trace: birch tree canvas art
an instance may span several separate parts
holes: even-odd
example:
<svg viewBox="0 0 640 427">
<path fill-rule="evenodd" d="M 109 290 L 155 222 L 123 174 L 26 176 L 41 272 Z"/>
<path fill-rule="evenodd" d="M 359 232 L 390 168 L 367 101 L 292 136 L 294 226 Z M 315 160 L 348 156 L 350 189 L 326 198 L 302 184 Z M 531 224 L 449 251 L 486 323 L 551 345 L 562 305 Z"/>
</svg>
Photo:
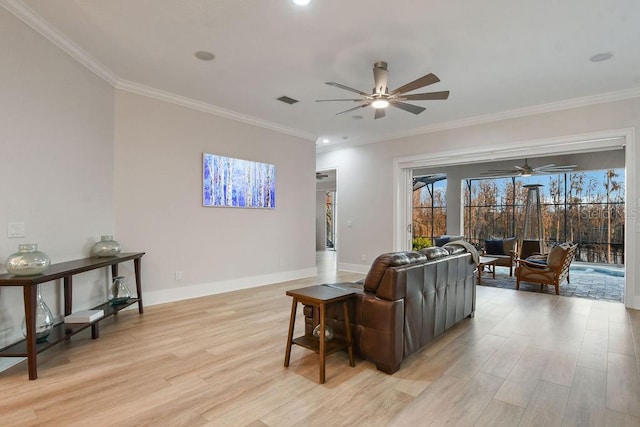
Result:
<svg viewBox="0 0 640 427">
<path fill-rule="evenodd" d="M 275 165 L 271 164 L 233 158 L 204 153 L 203 158 L 203 206 L 266 208 L 275 209 Z"/>
</svg>

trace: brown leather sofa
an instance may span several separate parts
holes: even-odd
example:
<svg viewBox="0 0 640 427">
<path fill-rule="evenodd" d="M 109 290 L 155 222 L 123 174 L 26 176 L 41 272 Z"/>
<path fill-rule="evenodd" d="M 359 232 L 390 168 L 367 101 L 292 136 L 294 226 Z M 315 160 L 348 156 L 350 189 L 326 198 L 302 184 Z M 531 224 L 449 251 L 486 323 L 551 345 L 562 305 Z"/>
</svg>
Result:
<svg viewBox="0 0 640 427">
<path fill-rule="evenodd" d="M 433 247 L 417 252 L 399 252 L 380 255 L 373 263 L 363 283 L 336 283 L 329 286 L 353 290 L 357 295 L 349 301 L 350 318 L 355 351 L 363 358 L 374 362 L 379 370 L 391 374 L 397 371 L 404 359 L 430 342 L 464 318 L 473 316 L 475 308 L 475 264 L 470 253 L 460 246 L 449 244 L 443 248 Z M 327 324 L 333 328 L 335 336 L 344 337 L 344 325 L 341 308 L 330 304 L 327 308 Z M 310 333 L 318 323 L 317 312 L 307 305 L 304 309 L 306 333 Z"/>
</svg>

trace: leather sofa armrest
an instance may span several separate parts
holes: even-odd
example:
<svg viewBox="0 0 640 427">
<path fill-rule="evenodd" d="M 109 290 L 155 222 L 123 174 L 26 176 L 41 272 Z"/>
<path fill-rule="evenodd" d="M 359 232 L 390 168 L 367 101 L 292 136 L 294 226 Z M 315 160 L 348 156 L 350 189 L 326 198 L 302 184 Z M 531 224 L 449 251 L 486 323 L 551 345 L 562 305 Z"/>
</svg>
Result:
<svg viewBox="0 0 640 427">
<path fill-rule="evenodd" d="M 388 268 L 384 274 L 376 292 L 376 296 L 382 300 L 393 301 L 405 298 L 406 289 L 400 285 L 406 283 L 406 269 L 400 269 Z"/>
<path fill-rule="evenodd" d="M 364 357 L 374 362 L 379 370 L 391 374 L 399 369 L 403 356 L 404 300 L 386 301 L 369 294 L 362 299 L 362 332 L 359 347 Z"/>
</svg>

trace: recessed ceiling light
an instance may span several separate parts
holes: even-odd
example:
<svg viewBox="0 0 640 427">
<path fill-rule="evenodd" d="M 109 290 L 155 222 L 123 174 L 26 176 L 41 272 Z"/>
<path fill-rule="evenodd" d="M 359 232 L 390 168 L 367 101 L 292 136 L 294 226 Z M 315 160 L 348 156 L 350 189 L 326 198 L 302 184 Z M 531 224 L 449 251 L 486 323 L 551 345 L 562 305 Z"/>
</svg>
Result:
<svg viewBox="0 0 640 427">
<path fill-rule="evenodd" d="M 204 61 L 210 61 L 214 59 L 215 57 L 216 56 L 212 53 L 207 51 L 199 51 L 194 54 L 196 58 L 197 58 Z"/>
<path fill-rule="evenodd" d="M 614 52 L 604 52 L 593 55 L 591 58 L 590 56 L 590 61 L 593 62 L 602 62 L 610 59 L 614 56 Z"/>
<path fill-rule="evenodd" d="M 342 136 L 343 141 L 344 140 L 346 140 L 350 137 L 346 136 Z"/>
<path fill-rule="evenodd" d="M 300 5 L 302 6 L 306 5 L 310 3 L 310 0 L 293 0 L 293 1 L 296 5 Z"/>
<path fill-rule="evenodd" d="M 355 120 L 360 120 L 364 118 L 362 115 L 355 115 L 351 117 Z"/>
</svg>

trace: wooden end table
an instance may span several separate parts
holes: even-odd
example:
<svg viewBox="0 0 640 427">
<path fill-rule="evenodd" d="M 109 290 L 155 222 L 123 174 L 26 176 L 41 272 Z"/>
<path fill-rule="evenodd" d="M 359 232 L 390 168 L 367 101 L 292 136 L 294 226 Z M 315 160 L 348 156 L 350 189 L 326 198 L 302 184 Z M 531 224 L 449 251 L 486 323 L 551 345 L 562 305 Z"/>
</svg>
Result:
<svg viewBox="0 0 640 427">
<path fill-rule="evenodd" d="M 481 279 L 482 273 L 485 267 L 487 267 L 489 272 L 492 273 L 492 278 L 495 279 L 495 272 L 496 262 L 498 258 L 487 256 L 479 256 L 478 273 L 478 284 L 481 284 Z"/>
<path fill-rule="evenodd" d="M 348 299 L 353 296 L 355 292 L 321 285 L 286 291 L 286 295 L 293 297 L 284 364 L 285 368 L 289 366 L 292 345 L 296 344 L 313 351 L 319 355 L 319 383 L 323 384 L 325 380 L 325 359 L 327 355 L 346 348 L 348 352 L 350 367 L 355 366 L 354 359 L 350 323 L 347 304 Z M 306 334 L 297 338 L 293 338 L 297 307 L 298 303 L 314 306 L 319 309 L 319 318 L 320 324 L 319 339 L 310 334 Z M 342 302 L 344 316 L 346 340 L 335 338 L 327 342 L 325 338 L 326 307 L 328 304 Z"/>
</svg>

